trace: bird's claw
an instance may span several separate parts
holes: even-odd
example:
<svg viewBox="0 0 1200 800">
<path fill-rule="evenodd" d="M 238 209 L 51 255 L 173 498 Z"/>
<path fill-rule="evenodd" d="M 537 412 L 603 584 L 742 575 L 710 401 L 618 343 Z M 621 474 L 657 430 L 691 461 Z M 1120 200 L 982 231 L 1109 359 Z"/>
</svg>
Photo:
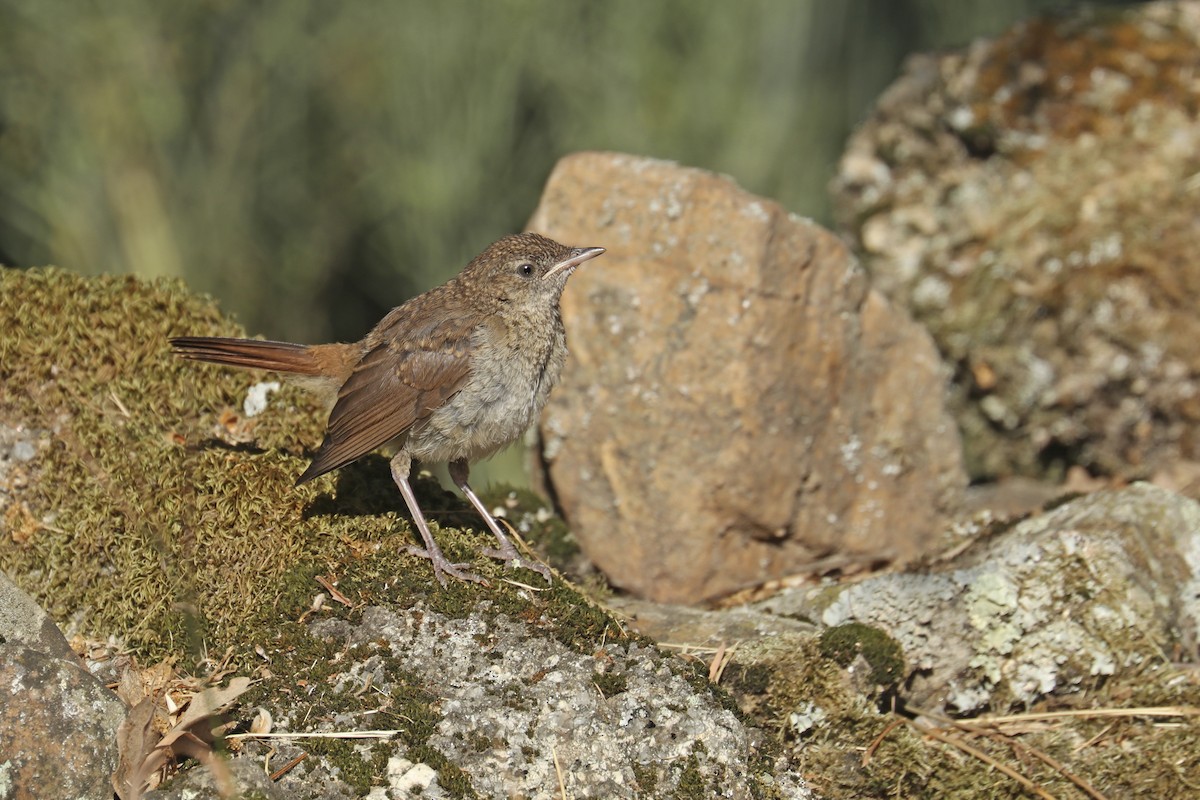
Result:
<svg viewBox="0 0 1200 800">
<path fill-rule="evenodd" d="M 431 551 L 414 545 L 406 548 L 410 554 L 429 560 L 433 568 L 435 576 L 443 588 L 447 586 L 446 577 L 448 575 L 464 582 L 472 582 L 487 586 L 487 581 L 482 577 L 467 570 L 468 564 L 451 562 L 438 550 Z"/>
<path fill-rule="evenodd" d="M 552 583 L 552 573 L 548 566 L 535 560 L 523 556 L 507 541 L 508 548 L 483 548 L 482 553 L 489 557 L 506 562 L 510 567 L 517 568 L 523 567 L 536 572 L 543 576 L 548 583 Z"/>
</svg>

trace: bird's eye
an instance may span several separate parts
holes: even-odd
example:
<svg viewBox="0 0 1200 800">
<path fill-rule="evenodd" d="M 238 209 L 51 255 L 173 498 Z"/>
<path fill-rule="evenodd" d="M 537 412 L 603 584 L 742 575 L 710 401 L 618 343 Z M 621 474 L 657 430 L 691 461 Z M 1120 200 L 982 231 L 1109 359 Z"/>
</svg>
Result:
<svg viewBox="0 0 1200 800">
<path fill-rule="evenodd" d="M 522 263 L 517 268 L 518 273 L 523 277 L 527 278 L 532 276 L 534 272 L 534 268 L 532 264 L 528 263 Z"/>
</svg>

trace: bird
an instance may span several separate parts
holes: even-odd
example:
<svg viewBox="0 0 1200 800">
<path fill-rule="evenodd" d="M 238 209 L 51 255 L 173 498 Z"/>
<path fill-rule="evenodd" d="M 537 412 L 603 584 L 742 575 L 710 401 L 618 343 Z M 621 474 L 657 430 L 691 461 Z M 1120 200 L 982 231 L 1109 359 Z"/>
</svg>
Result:
<svg viewBox="0 0 1200 800">
<path fill-rule="evenodd" d="M 413 462 L 446 462 L 453 482 L 484 520 L 498 544 L 482 550 L 484 555 L 536 570 L 550 581 L 546 565 L 523 558 L 468 483 L 471 463 L 499 451 L 519 438 L 539 415 L 559 377 L 568 352 L 559 301 L 568 279 L 578 266 L 606 252 L 603 247 L 569 247 L 534 232 L 504 236 L 488 246 L 449 281 L 395 306 L 358 342 L 309 345 L 241 338 L 178 336 L 168 339 L 174 353 L 183 359 L 278 372 L 332 400 L 324 438 L 305 471 L 297 478 L 297 486 L 351 463 L 380 448 L 391 446 L 390 471 L 424 544 L 407 550 L 431 563 L 435 578 L 445 588 L 447 575 L 461 581 L 487 583 L 465 563 L 452 563 L 444 556 L 433 537 L 409 482 Z"/>
</svg>

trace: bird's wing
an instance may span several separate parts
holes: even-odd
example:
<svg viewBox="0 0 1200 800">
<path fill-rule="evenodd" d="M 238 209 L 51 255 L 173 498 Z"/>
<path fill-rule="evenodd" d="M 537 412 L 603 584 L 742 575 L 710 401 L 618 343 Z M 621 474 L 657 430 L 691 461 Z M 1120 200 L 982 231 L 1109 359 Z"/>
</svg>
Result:
<svg viewBox="0 0 1200 800">
<path fill-rule="evenodd" d="M 462 388 L 469 373 L 471 328 L 460 314 L 448 309 L 432 318 L 410 303 L 395 309 L 367 338 L 367 351 L 341 389 L 329 419 L 326 436 L 313 461 L 297 482 L 302 483 L 352 462 L 401 435 L 436 409 Z"/>
</svg>

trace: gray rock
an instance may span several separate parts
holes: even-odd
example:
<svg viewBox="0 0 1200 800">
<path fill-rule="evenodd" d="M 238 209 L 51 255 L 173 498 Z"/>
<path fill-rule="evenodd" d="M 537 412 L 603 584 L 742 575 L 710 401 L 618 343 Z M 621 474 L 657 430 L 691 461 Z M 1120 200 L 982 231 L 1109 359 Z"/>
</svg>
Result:
<svg viewBox="0 0 1200 800">
<path fill-rule="evenodd" d="M 63 634 L 45 611 L 25 592 L 8 578 L 6 574 L 0 571 L 0 642 L 17 643 L 57 658 L 75 660 L 75 655 Z"/>
<path fill-rule="evenodd" d="M 779 797 L 810 797 L 801 779 L 793 774 L 770 775 L 755 761 L 755 736 L 729 711 L 718 706 L 710 694 L 694 689 L 659 652 L 641 645 L 611 643 L 595 654 L 585 655 L 537 636 L 523 623 L 501 617 L 490 621 L 480 616 L 454 620 L 429 612 L 366 608 L 360 625 L 330 620 L 313 625 L 315 634 L 342 639 L 349 645 L 385 645 L 441 699 L 441 718 L 427 743 L 468 774 L 474 790 L 484 797 L 557 797 L 560 779 L 571 798 L 670 797 L 684 780 L 703 784 L 706 797 L 751 798 L 753 783 L 770 784 Z M 367 682 L 385 693 L 392 679 L 385 659 L 372 655 L 344 670 L 345 691 L 354 691 Z M 443 796 L 435 783 L 422 791 L 422 796 Z"/>
<path fill-rule="evenodd" d="M 124 707 L 110 691 L 73 660 L 67 660 L 12 642 L 0 644 L 0 798 L 7 800 L 109 800 L 113 797 L 112 776 L 117 764 L 116 730 L 124 716 Z"/>
<path fill-rule="evenodd" d="M 228 760 L 224 765 L 228 780 L 227 787 L 238 793 L 238 797 L 249 794 L 262 800 L 289 800 L 289 796 L 281 791 L 271 782 L 260 761 L 246 758 Z M 201 800 L 205 798 L 216 800 L 223 797 L 215 777 L 210 770 L 200 768 L 186 770 L 164 786 L 142 794 L 143 800 Z"/>
<path fill-rule="evenodd" d="M 876 576 L 853 584 L 781 595 L 758 606 L 777 613 L 808 613 L 830 626 L 856 621 L 880 627 L 901 643 L 912 674 L 908 696 L 918 708 L 942 707 L 963 712 L 1026 705 L 1046 695 L 1077 692 L 1116 673 L 1159 660 L 1171 641 L 1195 655 L 1200 619 L 1200 504 L 1146 483 L 1115 491 L 1103 491 L 1077 499 L 973 545 L 949 563 L 927 571 Z"/>
</svg>

